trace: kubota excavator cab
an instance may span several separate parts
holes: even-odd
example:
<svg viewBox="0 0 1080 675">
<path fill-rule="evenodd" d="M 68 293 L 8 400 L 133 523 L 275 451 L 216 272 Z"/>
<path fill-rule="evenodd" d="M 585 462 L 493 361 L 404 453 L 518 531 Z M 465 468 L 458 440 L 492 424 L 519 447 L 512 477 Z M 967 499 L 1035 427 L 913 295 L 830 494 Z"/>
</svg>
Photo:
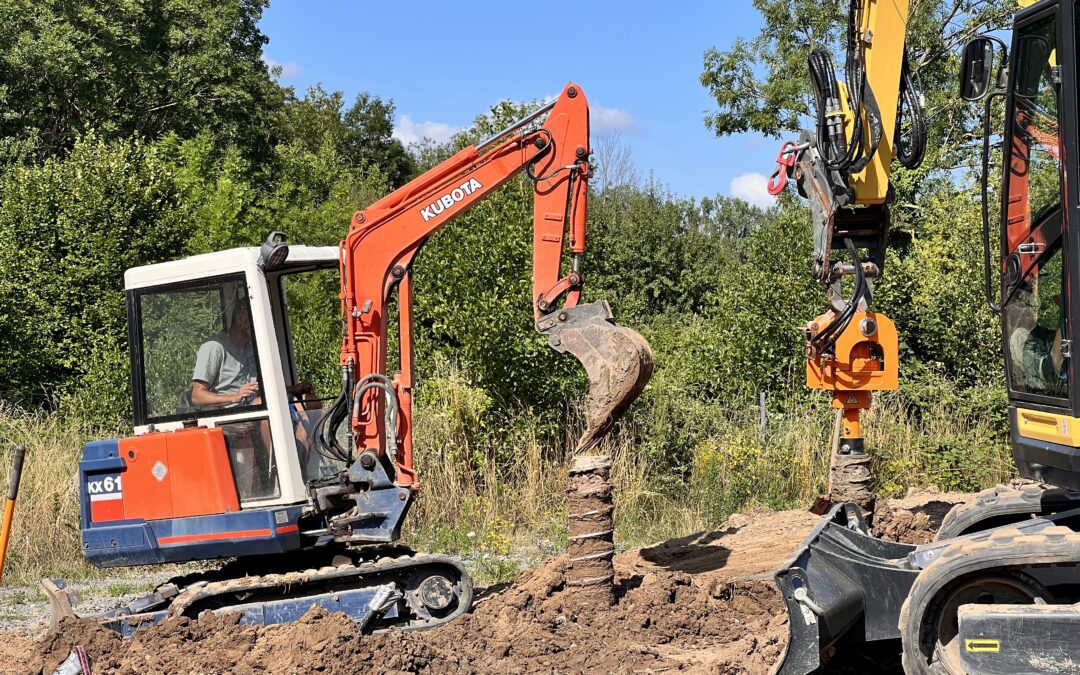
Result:
<svg viewBox="0 0 1080 675">
<path fill-rule="evenodd" d="M 131 269 L 125 274 L 135 435 L 130 438 L 89 443 L 82 464 L 84 553 L 97 565 L 110 566 L 199 559 L 284 551 L 299 547 L 297 523 L 310 481 L 343 469 L 313 449 L 310 431 L 322 412 L 318 398 L 337 393 L 326 391 L 302 396 L 300 384 L 319 379 L 316 369 L 335 362 L 338 338 L 337 300 L 339 248 L 292 246 L 284 260 L 268 270 L 264 250 L 256 247 L 234 249 Z M 250 393 L 223 402 L 199 400 L 192 392 L 201 385 L 221 399 L 222 392 L 250 382 Z M 308 302 L 325 295 L 322 308 L 304 304 L 305 316 L 293 316 L 288 299 L 300 292 Z"/>
</svg>

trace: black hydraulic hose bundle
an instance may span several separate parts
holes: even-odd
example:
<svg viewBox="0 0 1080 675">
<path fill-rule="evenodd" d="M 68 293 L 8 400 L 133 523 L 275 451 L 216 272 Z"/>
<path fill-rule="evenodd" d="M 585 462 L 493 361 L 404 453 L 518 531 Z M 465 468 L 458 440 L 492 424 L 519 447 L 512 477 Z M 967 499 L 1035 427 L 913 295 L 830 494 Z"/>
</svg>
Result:
<svg viewBox="0 0 1080 675">
<path fill-rule="evenodd" d="M 852 297 L 845 306 L 828 325 L 810 338 L 810 345 L 820 352 L 827 352 L 831 351 L 839 337 L 850 323 L 858 309 L 859 305 L 869 290 L 856 246 L 851 239 L 845 238 L 844 243 L 853 261 L 855 277 L 855 286 Z"/>
<path fill-rule="evenodd" d="M 828 167 L 838 170 L 846 168 L 848 151 L 846 137 L 844 131 L 844 119 L 841 104 L 841 94 L 830 55 L 822 50 L 811 50 L 808 59 L 809 70 L 817 106 L 817 145 Z"/>
<path fill-rule="evenodd" d="M 908 55 L 905 50 L 902 68 L 900 95 L 897 117 L 897 130 L 902 129 L 902 119 L 909 118 L 906 134 L 897 133 L 897 158 L 901 165 L 909 169 L 919 168 L 925 154 L 928 133 L 921 87 L 910 69 Z"/>
<path fill-rule="evenodd" d="M 342 385 L 341 391 L 327 410 L 315 425 L 314 436 L 314 447 L 319 454 L 332 461 L 338 461 L 348 463 L 352 461 L 351 447 L 343 447 L 337 440 L 339 428 L 348 419 L 351 408 L 350 393 L 353 387 L 351 369 L 343 366 Z"/>
<path fill-rule="evenodd" d="M 847 97 L 853 120 L 865 120 L 866 126 L 858 122 L 853 125 L 850 144 L 845 136 L 841 94 L 831 56 L 823 50 L 812 50 L 807 59 L 817 107 L 817 135 L 818 147 L 828 168 L 849 175 L 861 172 L 872 159 L 883 136 L 883 124 L 875 95 L 867 80 L 864 49 L 860 44 L 861 4 L 858 0 L 851 0 L 845 60 L 845 79 L 848 84 Z M 897 157 L 902 166 L 911 169 L 919 167 L 925 154 L 928 133 L 922 94 L 917 79 L 910 69 L 908 56 L 905 51 L 901 77 L 897 121 L 898 130 L 903 120 L 907 120 L 907 130 L 902 134 L 898 131 Z"/>
</svg>

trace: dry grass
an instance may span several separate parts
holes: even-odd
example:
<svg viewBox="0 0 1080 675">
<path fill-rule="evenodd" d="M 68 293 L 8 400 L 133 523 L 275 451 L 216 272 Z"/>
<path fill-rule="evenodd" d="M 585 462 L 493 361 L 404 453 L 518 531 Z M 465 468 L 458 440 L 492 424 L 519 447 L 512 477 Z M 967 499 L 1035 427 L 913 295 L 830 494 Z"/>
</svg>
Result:
<svg viewBox="0 0 1080 675">
<path fill-rule="evenodd" d="M 91 437 L 85 425 L 76 420 L 56 413 L 28 412 L 4 404 L 0 409 L 0 471 L 6 476 L 13 461 L 14 447 L 21 442 L 26 444 L 27 452 L 5 570 L 4 582 L 30 582 L 44 576 L 84 577 L 92 573 L 93 569 L 80 554 L 78 464 L 83 444 Z"/>
</svg>

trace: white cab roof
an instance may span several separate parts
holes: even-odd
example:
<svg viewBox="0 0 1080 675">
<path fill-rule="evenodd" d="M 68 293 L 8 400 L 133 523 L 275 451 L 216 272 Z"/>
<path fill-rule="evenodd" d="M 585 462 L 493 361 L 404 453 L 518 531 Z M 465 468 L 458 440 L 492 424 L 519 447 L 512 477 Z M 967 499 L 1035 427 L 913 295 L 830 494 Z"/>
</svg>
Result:
<svg viewBox="0 0 1080 675">
<path fill-rule="evenodd" d="M 192 256 L 178 260 L 131 268 L 125 272 L 125 289 L 142 288 L 193 280 L 226 274 L 246 271 L 256 264 L 260 255 L 260 247 L 244 247 Z M 335 246 L 316 246 L 290 245 L 287 266 L 309 263 L 331 266 L 336 265 L 339 259 L 339 248 Z"/>
</svg>

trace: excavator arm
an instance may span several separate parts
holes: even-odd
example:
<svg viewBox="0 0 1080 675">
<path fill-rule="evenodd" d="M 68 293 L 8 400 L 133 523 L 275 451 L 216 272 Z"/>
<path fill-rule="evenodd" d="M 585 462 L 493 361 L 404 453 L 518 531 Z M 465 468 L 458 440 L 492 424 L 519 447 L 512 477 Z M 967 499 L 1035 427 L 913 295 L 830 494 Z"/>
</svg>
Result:
<svg viewBox="0 0 1080 675">
<path fill-rule="evenodd" d="M 1074 637 L 1080 622 L 1080 604 L 1071 570 L 1080 562 L 1080 499 L 1077 495 L 1076 372 L 1068 337 L 1075 324 L 1075 238 L 1076 206 L 1064 198 L 1075 191 L 1075 180 L 1064 161 L 1076 144 L 1077 111 L 1069 83 L 1075 79 L 1077 14 L 1074 2 L 1018 0 L 1021 10 L 1014 19 L 1011 61 L 1000 38 L 992 34 L 976 37 L 963 48 L 961 98 L 984 101 L 982 207 L 987 302 L 1003 315 L 1003 338 L 1010 408 L 1012 450 L 1020 475 L 1045 484 L 987 490 L 945 516 L 934 542 L 916 546 L 874 538 L 859 503 L 837 504 L 774 576 L 789 615 L 789 642 L 774 672 L 801 675 L 817 670 L 833 652 L 863 643 L 899 640 L 906 674 L 1075 672 L 1080 650 Z M 800 171 L 831 169 L 829 158 L 844 157 L 814 144 L 820 133 L 782 156 L 803 187 L 822 188 L 811 195 L 817 236 L 824 231 L 843 241 L 855 264 L 873 262 L 860 260 L 858 231 L 843 224 L 864 210 L 863 236 L 886 237 L 887 211 L 875 218 L 873 200 L 859 188 L 873 184 L 837 166 L 835 174 L 800 175 Z M 1000 305 L 995 302 L 991 266 L 988 180 L 990 137 L 998 132 L 1002 138 Z M 816 360 L 824 374 L 856 346 L 844 338 L 872 341 L 856 311 L 831 349 L 809 350 L 808 375 Z M 991 100 L 1005 98 L 1005 132 L 991 131 Z M 844 406 L 845 427 L 857 425 L 857 415 Z M 865 269 L 857 288 L 881 270 Z M 850 303 L 868 304 L 869 298 L 857 291 Z M 901 75 L 901 99 L 912 93 Z M 892 3 L 879 2 L 878 22 Z M 820 319 L 828 328 L 842 313 Z M 906 19 L 898 13 L 890 25 L 900 27 Z M 845 202 L 869 205 L 852 210 Z M 828 240 L 816 250 L 829 252 Z M 840 441 L 851 441 L 846 427 Z M 917 155 L 901 155 L 905 164 Z"/>
<path fill-rule="evenodd" d="M 890 220 L 888 206 L 894 195 L 889 182 L 893 159 L 910 168 L 918 167 L 925 149 L 926 133 L 921 98 L 909 69 L 905 45 L 909 0 L 851 0 L 846 38 L 845 83 L 838 80 L 830 53 L 819 49 L 811 51 L 808 62 L 816 107 L 816 128 L 802 131 L 798 141 L 783 144 L 769 189 L 778 195 L 792 173 L 800 194 L 810 202 L 814 243 L 813 277 L 828 288 L 828 309 L 807 324 L 807 386 L 831 392 L 842 423 L 830 477 L 830 488 L 822 503 L 853 501 L 869 506 L 869 458 L 864 449 L 860 421 L 861 411 L 870 406 L 872 392 L 895 389 L 898 384 L 898 338 L 894 325 L 883 313 L 870 311 L 874 281 L 883 272 Z M 901 121 L 906 122 L 901 139 Z"/>
<path fill-rule="evenodd" d="M 870 407 L 872 393 L 898 387 L 898 334 L 889 317 L 871 310 L 874 282 L 883 272 L 890 221 L 889 204 L 893 198 L 890 177 L 894 158 L 908 168 L 918 167 L 925 149 L 926 131 L 920 96 L 909 68 L 905 45 L 909 0 L 851 0 L 846 41 L 845 82 L 839 81 L 829 53 L 813 49 L 808 60 L 816 107 L 816 126 L 783 145 L 768 190 L 779 195 L 791 174 L 810 206 L 814 240 L 813 277 L 827 287 L 828 309 L 805 326 L 807 386 L 831 392 L 839 430 L 833 450 L 828 492 L 814 507 L 820 513 L 833 507 L 829 515 L 774 575 L 789 612 L 789 639 L 784 656 L 773 672 L 802 675 L 818 669 L 829 650 L 842 639 L 871 641 L 896 636 L 898 602 L 868 591 L 885 576 L 900 589 L 916 575 L 911 569 L 898 570 L 866 561 L 873 555 L 901 554 L 895 546 L 871 538 L 862 511 L 872 505 L 870 458 L 863 445 L 860 412 Z"/>
<path fill-rule="evenodd" d="M 582 264 L 585 251 L 590 148 L 588 103 L 579 86 L 568 83 L 558 99 L 491 138 L 464 149 L 402 187 L 354 215 L 348 235 L 341 245 L 341 303 L 343 330 L 341 357 L 343 390 L 316 437 L 323 452 L 343 461 L 358 457 L 369 465 L 387 458 L 393 463 L 396 485 L 416 489 L 412 441 L 413 342 L 412 337 L 412 263 L 427 238 L 523 171 L 535 186 L 533 250 L 533 310 L 537 328 L 557 351 L 568 351 L 581 361 L 589 374 L 588 427 L 578 449 L 594 446 L 638 395 L 651 375 L 652 355 L 647 343 L 635 331 L 614 324 L 606 302 L 578 305 L 583 283 Z M 397 320 L 400 373 L 388 375 L 388 333 L 395 289 L 397 293 Z M 336 427 L 348 422 L 348 440 L 343 446 L 337 442 Z"/>
</svg>

